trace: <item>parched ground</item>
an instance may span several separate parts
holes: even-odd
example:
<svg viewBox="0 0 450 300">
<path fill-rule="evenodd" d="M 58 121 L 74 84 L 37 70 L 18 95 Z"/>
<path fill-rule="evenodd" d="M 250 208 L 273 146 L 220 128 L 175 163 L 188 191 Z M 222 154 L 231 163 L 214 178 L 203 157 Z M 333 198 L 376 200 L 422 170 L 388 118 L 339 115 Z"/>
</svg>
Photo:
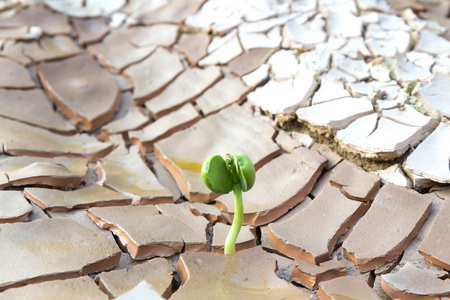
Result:
<svg viewBox="0 0 450 300">
<path fill-rule="evenodd" d="M 449 1 L 317 0 L 284 1 L 258 0 L 190 0 L 28 1 L 4 0 L 0 6 L 0 299 L 161 299 L 450 299 L 450 80 Z M 234 254 L 223 255 L 224 242 L 234 215 L 234 196 L 211 194 L 200 178 L 201 165 L 208 155 L 245 152 L 256 166 L 256 185 L 244 195 L 244 221 Z"/>
</svg>

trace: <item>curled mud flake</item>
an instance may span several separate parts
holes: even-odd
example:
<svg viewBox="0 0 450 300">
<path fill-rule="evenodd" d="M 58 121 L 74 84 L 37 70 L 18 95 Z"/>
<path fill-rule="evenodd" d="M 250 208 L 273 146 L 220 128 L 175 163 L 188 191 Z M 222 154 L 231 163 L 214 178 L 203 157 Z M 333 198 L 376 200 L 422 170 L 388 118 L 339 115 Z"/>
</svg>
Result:
<svg viewBox="0 0 450 300">
<path fill-rule="evenodd" d="M 3 145 L 5 153 L 16 155 L 25 155 L 51 157 L 62 156 L 66 155 L 80 157 L 85 157 L 90 159 L 102 157 L 111 151 L 113 145 L 108 142 L 100 142 L 96 137 L 85 134 L 78 134 L 71 136 L 66 136 L 54 133 L 44 129 L 29 125 L 16 121 L 0 117 L 0 141 Z"/>
<path fill-rule="evenodd" d="M 369 100 L 366 97 L 358 98 L 347 97 L 308 107 L 301 108 L 296 111 L 299 121 L 307 122 L 313 126 L 325 127 L 331 129 L 337 129 L 344 128 L 354 120 L 369 114 L 373 113 L 373 106 Z"/>
<path fill-rule="evenodd" d="M 351 199 L 367 202 L 367 203 L 371 201 L 377 192 L 380 185 L 380 178 L 376 175 L 365 172 L 363 169 L 352 163 L 346 160 L 344 160 L 332 169 L 330 178 L 329 180 L 332 185 L 339 187 L 344 195 Z"/>
<path fill-rule="evenodd" d="M 0 191 L 0 224 L 6 223 L 23 222 L 28 220 L 29 215 L 33 209 L 31 205 L 27 202 L 23 196 L 22 192 L 18 191 Z"/>
<path fill-rule="evenodd" d="M 117 236 L 121 244 L 131 256 L 134 260 L 142 260 L 160 256 L 167 257 L 180 252 L 184 249 L 184 251 L 189 252 L 206 251 L 206 230 L 207 220 L 202 217 L 195 217 L 186 209 L 187 213 L 192 215 L 192 221 L 196 222 L 194 218 L 200 218 L 205 221 L 203 229 L 199 230 L 191 224 L 185 220 L 179 220 L 174 217 L 167 215 L 160 215 L 157 208 L 152 205 L 147 205 L 143 206 L 107 207 L 99 207 L 88 209 L 88 216 L 101 228 L 111 230 L 115 236 Z"/>
<path fill-rule="evenodd" d="M 320 282 L 327 281 L 339 277 L 343 276 L 347 276 L 347 271 L 344 262 L 338 260 L 335 258 L 333 259 L 322 263 L 318 266 L 310 263 L 303 260 L 295 260 L 295 266 L 293 269 L 291 274 L 292 280 L 303 285 L 312 290 L 317 289 Z"/>
<path fill-rule="evenodd" d="M 57 187 L 76 187 L 80 185 L 86 177 L 88 159 L 80 158 L 59 157 L 51 158 L 46 158 L 23 156 L 6 156 L 1 158 L 0 162 L 0 174 L 4 175 L 6 180 L 0 180 L 0 186 L 5 187 L 12 186 L 35 185 L 39 185 Z"/>
<path fill-rule="evenodd" d="M 117 297 L 130 290 L 144 280 L 151 285 L 157 294 L 165 298 L 169 298 L 172 292 L 172 280 L 173 278 L 171 268 L 166 258 L 156 258 L 141 264 L 133 265 L 121 270 L 115 270 L 108 272 L 103 272 L 96 276 L 95 280 L 98 282 L 100 289 L 113 297 Z"/>
<path fill-rule="evenodd" d="M 148 204 L 171 203 L 173 202 L 171 191 L 160 183 L 157 178 L 137 153 L 131 152 L 127 154 L 110 155 L 104 158 L 100 163 L 101 171 L 105 173 L 106 179 L 103 184 L 108 187 L 122 194 L 135 199 L 135 204 Z"/>
<path fill-rule="evenodd" d="M 392 298 L 412 299 L 422 297 L 434 297 L 438 298 L 450 296 L 450 281 L 437 278 L 434 273 L 426 270 L 417 268 L 408 263 L 400 269 L 397 273 L 393 273 L 382 275 L 381 283 L 381 287 L 388 296 Z"/>
</svg>

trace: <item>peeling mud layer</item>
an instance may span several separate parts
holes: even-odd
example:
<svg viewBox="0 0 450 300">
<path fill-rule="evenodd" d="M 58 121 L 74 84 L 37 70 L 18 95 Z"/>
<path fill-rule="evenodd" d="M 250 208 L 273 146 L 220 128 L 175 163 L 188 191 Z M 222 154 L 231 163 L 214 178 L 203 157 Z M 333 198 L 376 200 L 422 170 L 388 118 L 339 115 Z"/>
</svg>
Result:
<svg viewBox="0 0 450 300">
<path fill-rule="evenodd" d="M 395 164 L 403 163 L 407 157 L 411 154 L 417 144 L 415 146 L 411 145 L 401 156 L 388 159 L 369 157 L 364 156 L 359 152 L 346 146 L 341 145 L 335 138 L 333 131 L 327 129 L 315 127 L 304 123 L 300 123 L 291 115 L 278 115 L 273 117 L 274 120 L 279 128 L 284 131 L 291 132 L 296 132 L 309 135 L 313 139 L 315 143 L 327 145 L 328 147 L 341 156 L 353 162 L 361 167 L 368 172 L 373 172 L 379 170 L 383 170 Z M 429 134 L 429 133 L 422 138 L 425 139 Z M 436 127 L 439 122 L 435 121 Z"/>
<path fill-rule="evenodd" d="M 154 299 L 439 299 L 450 299 L 449 217 L 450 209 L 450 27 L 448 1 L 346 0 L 170 0 L 160 1 L 132 0 L 82 1 L 32 0 L 0 0 L 0 266 L 0 299 L 37 298 L 135 299 L 150 296 Z M 210 193 L 201 179 L 202 162 L 210 155 L 245 152 L 256 166 L 256 184 L 244 196 L 243 226 L 236 242 L 236 253 L 223 255 L 225 241 L 235 215 L 233 196 Z"/>
</svg>

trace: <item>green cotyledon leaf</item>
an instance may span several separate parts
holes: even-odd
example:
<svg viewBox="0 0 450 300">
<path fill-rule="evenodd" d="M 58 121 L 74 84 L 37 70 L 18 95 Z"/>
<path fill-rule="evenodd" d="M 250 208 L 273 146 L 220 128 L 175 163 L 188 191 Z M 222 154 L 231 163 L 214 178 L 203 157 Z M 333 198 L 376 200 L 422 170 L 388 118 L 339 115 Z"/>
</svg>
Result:
<svg viewBox="0 0 450 300">
<path fill-rule="evenodd" d="M 238 152 L 234 154 L 236 159 L 237 165 L 237 170 L 240 182 L 241 187 L 243 192 L 250 190 L 253 186 L 255 182 L 256 175 L 255 173 L 255 169 L 254 165 L 249 157 L 245 154 L 241 152 Z"/>
<path fill-rule="evenodd" d="M 210 155 L 204 162 L 202 166 L 201 172 L 201 176 L 203 181 L 208 188 L 212 191 L 216 193 L 225 194 L 229 193 L 233 189 L 232 177 L 230 173 L 227 168 L 225 160 L 219 155 Z"/>
</svg>

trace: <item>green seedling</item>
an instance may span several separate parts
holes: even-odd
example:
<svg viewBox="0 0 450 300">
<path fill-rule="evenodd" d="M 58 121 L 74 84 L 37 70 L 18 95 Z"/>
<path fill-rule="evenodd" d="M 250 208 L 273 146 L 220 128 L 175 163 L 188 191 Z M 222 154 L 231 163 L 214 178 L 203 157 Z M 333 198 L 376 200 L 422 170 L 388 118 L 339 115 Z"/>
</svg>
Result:
<svg viewBox="0 0 450 300">
<path fill-rule="evenodd" d="M 246 192 L 253 187 L 255 180 L 255 168 L 249 157 L 245 153 L 237 152 L 234 157 L 227 153 L 226 160 L 219 155 L 212 155 L 208 157 L 202 165 L 201 174 L 202 180 L 209 189 L 216 193 L 227 194 L 233 190 L 235 206 L 233 222 L 225 243 L 225 254 L 235 253 L 235 244 L 243 222 L 243 208 L 242 191 Z"/>
</svg>

